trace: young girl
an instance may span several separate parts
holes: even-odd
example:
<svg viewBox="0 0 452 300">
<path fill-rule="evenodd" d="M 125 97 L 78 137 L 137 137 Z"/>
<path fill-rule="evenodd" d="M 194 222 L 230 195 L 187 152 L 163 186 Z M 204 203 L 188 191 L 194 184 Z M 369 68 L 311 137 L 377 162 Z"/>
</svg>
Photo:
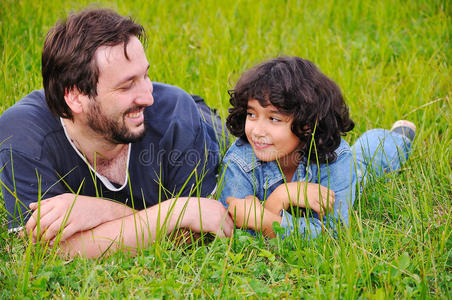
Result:
<svg viewBox="0 0 452 300">
<path fill-rule="evenodd" d="M 237 227 L 259 231 L 270 237 L 276 237 L 272 224 L 276 221 L 285 230 L 284 237 L 295 231 L 313 238 L 328 228 L 337 228 L 337 224 L 348 224 L 349 211 L 354 202 L 357 182 L 364 184 L 367 173 L 380 177 L 386 172 L 399 169 L 408 156 L 415 129 L 414 124 L 407 121 L 396 122 L 392 131 L 380 129 L 370 130 L 358 139 L 352 149 L 341 137 L 354 127 L 339 87 L 309 61 L 296 57 L 279 57 L 265 62 L 244 73 L 230 93 L 231 108 L 226 124 L 231 133 L 238 138 L 224 156 L 224 183 L 220 190 L 220 201 L 226 206 Z M 297 218 L 291 214 L 299 208 L 306 208 L 306 216 Z"/>
</svg>

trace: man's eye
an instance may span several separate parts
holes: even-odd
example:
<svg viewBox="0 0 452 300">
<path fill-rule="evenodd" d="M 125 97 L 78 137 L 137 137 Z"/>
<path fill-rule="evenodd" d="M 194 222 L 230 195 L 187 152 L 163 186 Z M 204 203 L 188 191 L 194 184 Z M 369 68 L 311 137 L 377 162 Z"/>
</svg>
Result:
<svg viewBox="0 0 452 300">
<path fill-rule="evenodd" d="M 134 84 L 134 81 L 132 81 L 132 82 L 128 84 L 121 87 L 120 89 L 124 91 L 128 90 L 132 88 Z"/>
<path fill-rule="evenodd" d="M 276 118 L 272 117 L 269 119 L 273 122 L 281 122 L 281 119 Z"/>
</svg>

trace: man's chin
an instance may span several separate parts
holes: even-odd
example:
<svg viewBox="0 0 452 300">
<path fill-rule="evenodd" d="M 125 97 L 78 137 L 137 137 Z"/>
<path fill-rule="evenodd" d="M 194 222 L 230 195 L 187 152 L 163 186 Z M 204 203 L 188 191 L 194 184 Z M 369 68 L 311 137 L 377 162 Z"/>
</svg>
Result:
<svg viewBox="0 0 452 300">
<path fill-rule="evenodd" d="M 114 132 L 112 138 L 113 141 L 119 144 L 123 144 L 134 143 L 141 141 L 144 137 L 146 133 L 146 129 L 144 127 L 138 132 L 134 132 L 120 133 Z"/>
</svg>

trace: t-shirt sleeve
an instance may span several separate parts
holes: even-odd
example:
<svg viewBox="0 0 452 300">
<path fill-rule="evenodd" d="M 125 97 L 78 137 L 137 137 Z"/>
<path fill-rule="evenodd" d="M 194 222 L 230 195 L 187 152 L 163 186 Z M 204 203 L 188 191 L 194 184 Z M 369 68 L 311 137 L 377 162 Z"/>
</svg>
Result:
<svg viewBox="0 0 452 300">
<path fill-rule="evenodd" d="M 159 150 L 164 153 L 161 163 L 161 170 L 157 170 L 157 173 L 165 174 L 163 181 L 164 189 L 161 191 L 167 194 L 162 196 L 166 199 L 177 196 L 198 196 L 205 197 L 211 195 L 215 190 L 217 179 L 216 175 L 219 162 L 219 147 L 213 127 L 203 120 L 197 107 L 191 96 L 181 89 L 166 85 L 156 84 L 154 89 L 156 102 L 149 109 L 149 126 L 153 135 L 163 135 L 159 141 Z"/>
<path fill-rule="evenodd" d="M 3 149 L 0 153 L 0 180 L 8 218 L 8 227 L 11 229 L 19 229 L 25 225 L 31 215 L 29 207 L 30 203 L 39 201 L 37 199 L 45 199 L 65 192 L 64 188 L 58 175 L 52 168 L 50 162 L 45 159 L 36 159 L 10 149 Z"/>
<path fill-rule="evenodd" d="M 167 161 L 168 159 L 168 185 L 174 187 L 176 194 L 173 196 L 195 196 L 208 197 L 214 192 L 216 185 L 217 179 L 216 175 L 219 162 L 219 147 L 215 139 L 209 135 L 207 124 L 202 121 L 193 134 L 187 133 L 184 138 L 184 148 L 177 146 L 168 152 Z"/>
</svg>

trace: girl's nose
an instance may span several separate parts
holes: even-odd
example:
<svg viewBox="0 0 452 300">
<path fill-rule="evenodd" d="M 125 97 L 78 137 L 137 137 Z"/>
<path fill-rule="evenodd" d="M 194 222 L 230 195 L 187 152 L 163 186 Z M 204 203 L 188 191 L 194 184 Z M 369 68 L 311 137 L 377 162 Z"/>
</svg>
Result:
<svg viewBox="0 0 452 300">
<path fill-rule="evenodd" d="M 255 137 L 262 137 L 266 136 L 266 132 L 264 127 L 258 124 L 259 123 L 258 121 L 255 127 L 254 125 L 252 132 Z"/>
</svg>

